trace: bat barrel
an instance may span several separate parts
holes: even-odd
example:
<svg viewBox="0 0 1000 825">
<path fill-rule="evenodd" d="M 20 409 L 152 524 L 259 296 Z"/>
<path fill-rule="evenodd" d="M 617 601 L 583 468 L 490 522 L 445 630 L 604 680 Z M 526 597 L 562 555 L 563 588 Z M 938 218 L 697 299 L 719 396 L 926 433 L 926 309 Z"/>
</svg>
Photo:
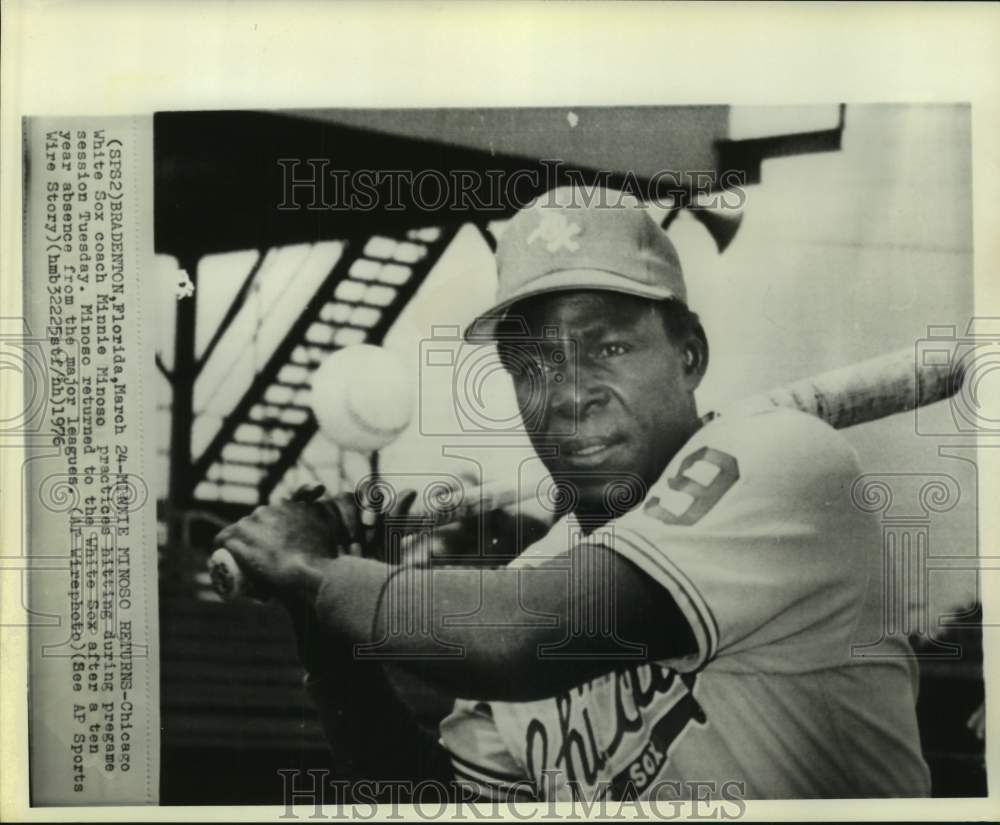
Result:
<svg viewBox="0 0 1000 825">
<path fill-rule="evenodd" d="M 857 425 L 909 410 L 951 397 L 961 388 L 964 378 L 964 367 L 960 364 L 925 364 L 918 361 L 915 350 L 908 348 L 813 376 L 746 399 L 724 409 L 727 414 L 744 414 L 775 407 L 793 408 L 816 416 L 838 429 Z"/>
</svg>

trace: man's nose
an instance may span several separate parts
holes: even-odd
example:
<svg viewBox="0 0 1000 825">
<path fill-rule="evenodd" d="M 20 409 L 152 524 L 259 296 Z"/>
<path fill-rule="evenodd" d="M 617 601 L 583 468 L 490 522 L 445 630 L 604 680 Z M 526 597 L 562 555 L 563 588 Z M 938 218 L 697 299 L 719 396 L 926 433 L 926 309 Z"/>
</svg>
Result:
<svg viewBox="0 0 1000 825">
<path fill-rule="evenodd" d="M 587 371 L 579 368 L 569 360 L 550 372 L 546 384 L 547 407 L 548 417 L 551 421 L 580 420 L 607 402 L 607 393 L 589 377 Z"/>
</svg>

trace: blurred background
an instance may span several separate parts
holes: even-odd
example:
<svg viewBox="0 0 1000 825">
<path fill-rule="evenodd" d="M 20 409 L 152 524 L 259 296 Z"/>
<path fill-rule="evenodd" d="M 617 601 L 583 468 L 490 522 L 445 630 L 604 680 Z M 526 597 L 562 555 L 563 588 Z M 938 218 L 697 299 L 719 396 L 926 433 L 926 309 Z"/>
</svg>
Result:
<svg viewBox="0 0 1000 825">
<path fill-rule="evenodd" d="M 497 429 L 515 410 L 509 380 L 457 338 L 459 329 L 492 303 L 496 279 L 491 246 L 516 208 L 550 186 L 572 180 L 635 187 L 657 200 L 654 209 L 680 252 L 692 308 L 701 315 L 711 346 L 711 365 L 697 399 L 703 412 L 792 380 L 904 347 L 954 359 L 975 348 L 971 219 L 970 110 L 966 105 L 807 106 L 159 113 L 154 119 L 157 277 L 158 487 L 160 493 L 163 804 L 260 803 L 281 800 L 278 768 L 326 767 L 325 745 L 302 692 L 290 632 L 282 613 L 267 605 L 222 606 L 210 588 L 203 566 L 217 529 L 304 483 L 321 482 L 332 492 L 348 490 L 375 469 L 394 486 L 422 486 L 442 477 L 537 486 L 545 476 L 517 427 Z M 984 794 L 983 744 L 965 725 L 983 698 L 978 617 L 976 469 L 971 417 L 948 401 L 930 407 L 846 430 L 867 473 L 890 484 L 896 496 L 882 515 L 886 538 L 909 536 L 924 549 L 916 586 L 901 571 L 895 632 L 907 633 L 922 659 L 921 727 L 936 796 Z M 412 425 L 376 456 L 338 449 L 315 425 L 309 381 L 314 370 L 339 348 L 362 342 L 382 344 L 408 365 L 417 384 Z M 433 181 L 421 191 L 379 189 L 370 209 L 288 208 L 288 160 L 298 180 L 313 175 L 307 159 L 327 159 L 330 170 L 433 170 L 451 180 L 468 171 L 477 182 L 464 204 L 437 197 Z M 549 517 L 542 507 L 528 506 L 485 525 L 498 544 L 516 553 L 517 535 Z M 399 685 L 421 716 L 432 725 L 450 700 L 400 675 Z M 943 482 L 947 497 L 928 508 L 924 487 Z M 297 188 L 292 206 L 311 203 L 309 190 Z M 190 280 L 194 293 L 178 298 L 178 284 Z M 427 354 L 451 350 L 448 364 Z"/>
</svg>

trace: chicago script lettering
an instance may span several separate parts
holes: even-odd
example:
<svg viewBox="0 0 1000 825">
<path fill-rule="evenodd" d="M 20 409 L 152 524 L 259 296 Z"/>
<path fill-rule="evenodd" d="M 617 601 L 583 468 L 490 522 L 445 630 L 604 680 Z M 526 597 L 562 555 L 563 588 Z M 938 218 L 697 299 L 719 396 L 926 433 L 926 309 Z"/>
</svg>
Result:
<svg viewBox="0 0 1000 825">
<path fill-rule="evenodd" d="M 531 719 L 526 729 L 526 760 L 529 773 L 538 781 L 548 767 L 560 771 L 571 788 L 595 785 L 628 734 L 639 732 L 647 724 L 642 712 L 658 699 L 674 693 L 676 698 L 667 713 L 657 721 L 649 743 L 636 760 L 642 765 L 645 756 L 644 786 L 665 763 L 668 749 L 690 721 L 705 722 L 704 712 L 692 695 L 695 679 L 693 675 L 678 676 L 673 670 L 660 665 L 646 664 L 627 668 L 559 695 L 546 705 L 555 712 L 555 719 L 541 714 Z M 624 771 L 616 771 L 615 786 L 620 784 Z M 609 717 L 610 725 L 599 723 Z"/>
</svg>

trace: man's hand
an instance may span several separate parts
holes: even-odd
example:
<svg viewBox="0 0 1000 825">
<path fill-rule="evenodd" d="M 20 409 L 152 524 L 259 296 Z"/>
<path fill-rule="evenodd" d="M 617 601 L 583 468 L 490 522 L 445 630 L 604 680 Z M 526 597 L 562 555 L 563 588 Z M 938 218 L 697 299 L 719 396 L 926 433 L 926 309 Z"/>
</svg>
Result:
<svg viewBox="0 0 1000 825">
<path fill-rule="evenodd" d="M 226 547 L 233 555 L 243 571 L 261 591 L 272 593 L 287 605 L 312 602 L 322 579 L 324 562 L 339 553 L 346 538 L 340 519 L 333 517 L 330 509 L 314 502 L 290 501 L 276 505 L 258 507 L 252 514 L 223 529 L 215 538 L 215 547 Z"/>
</svg>

